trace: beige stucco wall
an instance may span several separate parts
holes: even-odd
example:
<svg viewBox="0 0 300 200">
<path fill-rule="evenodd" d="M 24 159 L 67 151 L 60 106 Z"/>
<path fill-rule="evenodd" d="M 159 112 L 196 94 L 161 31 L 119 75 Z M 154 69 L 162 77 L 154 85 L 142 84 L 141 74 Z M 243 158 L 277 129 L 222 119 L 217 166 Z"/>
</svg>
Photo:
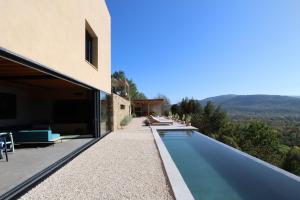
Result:
<svg viewBox="0 0 300 200">
<path fill-rule="evenodd" d="M 110 15 L 104 0 L 12 0 L 0 0 L 0 47 L 8 50 L 42 64 L 57 71 L 108 93 L 111 91 L 111 82 L 110 78 L 111 72 L 111 24 Z M 85 60 L 85 24 L 87 20 L 98 38 L 98 69 L 96 69 Z"/>
<path fill-rule="evenodd" d="M 114 94 L 112 94 L 113 112 L 113 131 L 114 131 L 121 128 L 120 124 L 124 117 L 130 115 L 130 101 L 127 101 L 129 100 L 123 98 L 118 95 Z M 125 109 L 121 109 L 121 105 L 124 105 L 125 107 Z"/>
</svg>

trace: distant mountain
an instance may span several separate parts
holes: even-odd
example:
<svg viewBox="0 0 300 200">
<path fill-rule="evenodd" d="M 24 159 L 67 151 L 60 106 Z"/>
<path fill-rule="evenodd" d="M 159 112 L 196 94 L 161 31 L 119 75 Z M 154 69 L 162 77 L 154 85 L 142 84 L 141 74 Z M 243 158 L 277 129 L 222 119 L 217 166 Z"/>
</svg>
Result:
<svg viewBox="0 0 300 200">
<path fill-rule="evenodd" d="M 272 118 L 283 118 L 300 119 L 300 98 L 298 97 L 283 96 L 277 95 L 221 95 L 223 96 L 218 96 L 205 99 L 200 101 L 201 104 L 204 105 L 209 101 L 213 101 L 216 105 L 220 105 L 230 116 L 235 117 L 244 117 L 249 118 L 253 117 Z"/>
</svg>

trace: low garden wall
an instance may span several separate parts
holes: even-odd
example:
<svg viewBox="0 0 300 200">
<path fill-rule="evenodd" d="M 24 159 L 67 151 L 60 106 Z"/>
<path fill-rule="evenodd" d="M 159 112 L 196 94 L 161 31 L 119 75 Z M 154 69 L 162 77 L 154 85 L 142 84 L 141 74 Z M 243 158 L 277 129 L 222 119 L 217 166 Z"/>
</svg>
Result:
<svg viewBox="0 0 300 200">
<path fill-rule="evenodd" d="M 114 94 L 112 94 L 113 112 L 113 127 L 112 125 L 113 131 L 115 131 L 121 128 L 121 121 L 127 116 L 131 115 L 131 105 L 130 101 L 118 95 Z"/>
</svg>

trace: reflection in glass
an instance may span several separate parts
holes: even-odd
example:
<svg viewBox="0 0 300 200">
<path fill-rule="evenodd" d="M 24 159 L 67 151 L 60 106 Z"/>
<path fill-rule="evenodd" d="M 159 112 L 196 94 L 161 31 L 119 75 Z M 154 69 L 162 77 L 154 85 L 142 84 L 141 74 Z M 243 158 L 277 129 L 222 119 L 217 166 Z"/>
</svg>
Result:
<svg viewBox="0 0 300 200">
<path fill-rule="evenodd" d="M 110 95 L 107 94 L 103 92 L 100 92 L 100 102 L 101 108 L 100 118 L 101 136 L 103 136 L 110 132 L 111 130 L 111 110 Z"/>
</svg>

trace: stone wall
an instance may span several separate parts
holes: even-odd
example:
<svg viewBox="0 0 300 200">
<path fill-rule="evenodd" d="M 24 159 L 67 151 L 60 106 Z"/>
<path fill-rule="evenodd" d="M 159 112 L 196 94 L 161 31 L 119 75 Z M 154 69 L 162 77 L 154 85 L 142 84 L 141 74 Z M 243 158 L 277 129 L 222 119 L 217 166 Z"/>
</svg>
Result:
<svg viewBox="0 0 300 200">
<path fill-rule="evenodd" d="M 113 112 L 113 127 L 112 125 L 113 131 L 115 131 L 121 128 L 120 124 L 123 118 L 131 114 L 131 105 L 130 101 L 118 95 L 114 94 L 112 94 Z"/>
</svg>

